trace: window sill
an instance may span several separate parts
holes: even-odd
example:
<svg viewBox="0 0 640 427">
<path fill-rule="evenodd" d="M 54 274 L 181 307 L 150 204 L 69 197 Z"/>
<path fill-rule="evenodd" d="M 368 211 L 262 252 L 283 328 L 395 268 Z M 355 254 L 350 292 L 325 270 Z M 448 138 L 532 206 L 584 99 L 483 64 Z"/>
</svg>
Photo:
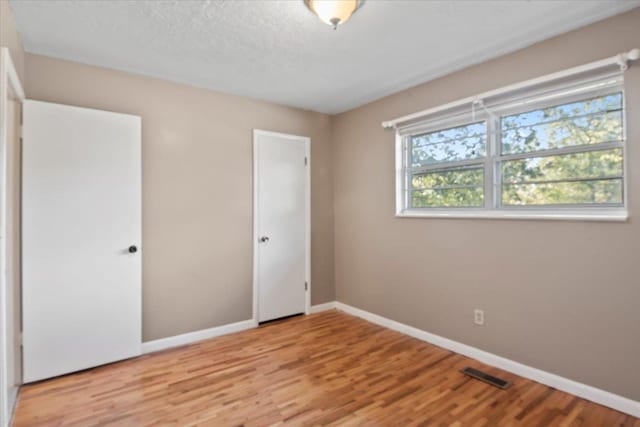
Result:
<svg viewBox="0 0 640 427">
<path fill-rule="evenodd" d="M 598 221 L 625 222 L 629 219 L 628 211 L 623 209 L 607 210 L 601 209 L 589 211 L 529 210 L 525 211 L 513 209 L 487 210 L 471 210 L 467 211 L 457 210 L 428 210 L 412 209 L 396 213 L 395 217 L 404 218 L 432 218 L 455 219 L 495 219 L 528 220 L 558 220 L 581 221 Z"/>
</svg>

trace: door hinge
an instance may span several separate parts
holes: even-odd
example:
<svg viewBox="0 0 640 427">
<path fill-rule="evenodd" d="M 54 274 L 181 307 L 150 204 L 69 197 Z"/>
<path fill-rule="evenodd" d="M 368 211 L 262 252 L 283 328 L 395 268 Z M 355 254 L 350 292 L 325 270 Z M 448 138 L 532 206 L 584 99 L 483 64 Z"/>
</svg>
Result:
<svg viewBox="0 0 640 427">
<path fill-rule="evenodd" d="M 304 161 L 305 166 L 309 165 L 308 164 L 308 158 L 306 157 L 305 156 Z"/>
<path fill-rule="evenodd" d="M 305 282 L 304 286 L 305 284 L 305 291 L 309 290 L 308 289 L 308 282 Z"/>
</svg>

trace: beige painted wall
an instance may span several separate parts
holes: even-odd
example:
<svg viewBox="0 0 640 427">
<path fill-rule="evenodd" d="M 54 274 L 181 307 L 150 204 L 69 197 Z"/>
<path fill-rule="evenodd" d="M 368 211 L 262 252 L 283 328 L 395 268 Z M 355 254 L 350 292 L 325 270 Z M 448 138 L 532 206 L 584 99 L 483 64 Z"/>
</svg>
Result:
<svg viewBox="0 0 640 427">
<path fill-rule="evenodd" d="M 142 116 L 143 230 L 143 340 L 148 341 L 252 318 L 252 129 L 257 128 L 311 137 L 312 206 L 312 305 L 334 300 L 332 180 L 330 119 L 327 115 L 294 109 L 112 70 L 29 54 L 25 57 L 27 97 L 33 99 L 138 115 Z"/>
<path fill-rule="evenodd" d="M 24 56 L 25 54 L 17 32 L 12 11 L 8 0 L 0 0 L 0 46 L 8 47 L 17 72 L 20 78 L 23 79 L 24 73 Z"/>
<path fill-rule="evenodd" d="M 419 328 L 557 374 L 640 401 L 640 237 L 640 169 L 636 165 L 640 164 L 640 64 L 636 64 L 625 74 L 628 125 L 629 197 L 631 219 L 625 223 L 610 223 L 506 220 L 420 219 L 394 218 L 394 132 L 380 128 L 382 121 L 554 71 L 608 57 L 640 45 L 640 8 L 627 13 L 396 94 L 337 116 L 333 119 L 336 284 L 337 300 Z M 472 309 L 485 309 L 486 326 L 473 326 Z"/>
</svg>

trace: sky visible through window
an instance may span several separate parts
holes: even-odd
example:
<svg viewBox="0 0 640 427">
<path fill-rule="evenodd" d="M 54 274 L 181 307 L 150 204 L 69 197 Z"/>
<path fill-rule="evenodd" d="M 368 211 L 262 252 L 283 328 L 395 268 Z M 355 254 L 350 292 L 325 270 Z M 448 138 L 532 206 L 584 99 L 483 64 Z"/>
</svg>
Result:
<svg viewBox="0 0 640 427">
<path fill-rule="evenodd" d="M 412 167 L 418 167 L 431 164 L 484 157 L 486 153 L 486 126 L 485 122 L 481 122 L 424 134 L 412 137 Z"/>
<path fill-rule="evenodd" d="M 577 145 L 592 144 L 622 140 L 622 94 L 618 93 L 591 99 L 508 116 L 501 118 L 502 146 L 502 154 L 509 154 L 566 147 Z"/>
</svg>

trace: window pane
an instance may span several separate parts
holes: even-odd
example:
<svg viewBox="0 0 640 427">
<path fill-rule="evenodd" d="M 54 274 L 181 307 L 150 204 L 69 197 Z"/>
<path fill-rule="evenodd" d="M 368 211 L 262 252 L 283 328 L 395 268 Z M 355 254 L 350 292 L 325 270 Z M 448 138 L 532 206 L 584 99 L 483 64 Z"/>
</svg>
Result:
<svg viewBox="0 0 640 427">
<path fill-rule="evenodd" d="M 417 208 L 424 207 L 481 207 L 484 202 L 484 172 L 482 167 L 467 167 L 417 174 L 413 174 L 411 178 L 411 206 Z"/>
<path fill-rule="evenodd" d="M 501 121 L 502 141 L 502 154 L 511 154 L 566 147 L 571 146 L 593 144 L 623 140 L 622 107 L 622 93 L 617 93 L 587 100 L 554 106 L 509 116 L 502 117 Z"/>
<path fill-rule="evenodd" d="M 502 201 L 504 205 L 547 205 L 570 204 L 599 204 L 622 203 L 623 154 L 621 149 L 613 149 L 563 155 L 530 158 L 503 162 L 502 167 L 503 190 Z"/>
<path fill-rule="evenodd" d="M 502 167 L 503 182 L 509 182 L 513 183 L 524 182 L 558 180 L 565 180 L 577 178 L 587 178 L 620 177 L 623 173 L 623 158 L 621 149 L 613 149 L 562 155 L 530 158 L 503 162 Z"/>
<path fill-rule="evenodd" d="M 486 124 L 483 122 L 412 136 L 410 139 L 410 145 L 412 160 L 412 167 L 417 167 L 439 163 L 479 158 L 484 157 L 485 153 L 486 139 Z"/>
<path fill-rule="evenodd" d="M 553 205 L 590 204 L 594 205 L 613 204 L 619 205 L 623 203 L 622 190 L 622 178 L 609 180 L 595 180 L 571 182 L 538 183 L 528 184 L 513 184 L 505 186 L 502 199 L 504 205 Z"/>
</svg>

